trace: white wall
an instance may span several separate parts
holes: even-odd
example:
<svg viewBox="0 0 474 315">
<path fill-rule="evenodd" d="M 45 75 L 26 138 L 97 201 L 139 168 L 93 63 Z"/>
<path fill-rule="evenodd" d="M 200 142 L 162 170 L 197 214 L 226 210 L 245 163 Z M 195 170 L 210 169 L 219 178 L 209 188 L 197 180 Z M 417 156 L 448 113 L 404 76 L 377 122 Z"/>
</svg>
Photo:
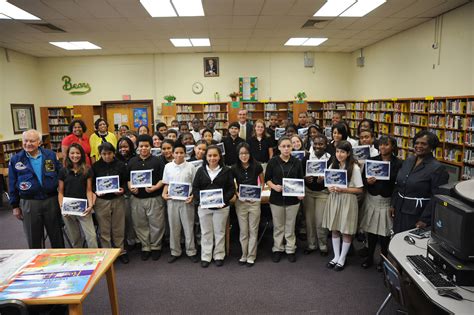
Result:
<svg viewBox="0 0 474 315">
<path fill-rule="evenodd" d="M 0 140 L 8 140 L 21 137 L 21 135 L 14 135 L 13 130 L 10 104 L 34 104 L 37 127 L 41 128 L 40 109 L 40 92 L 38 58 L 33 57 L 10 50 L 6 51 L 4 48 L 0 48 L 0 136 Z"/>
<path fill-rule="evenodd" d="M 442 35 L 440 48 L 436 50 L 432 49 L 435 27 L 435 20 L 429 21 L 417 27 L 391 37 L 364 49 L 365 63 L 363 68 L 356 67 L 356 59 L 359 55 L 359 51 L 353 53 L 351 59 L 352 68 L 351 85 L 351 94 L 354 99 L 364 99 L 406 97 L 443 96 L 470 95 L 474 94 L 474 4 L 472 3 L 444 15 Z M 440 63 L 438 66 L 438 53 L 441 53 Z"/>
</svg>

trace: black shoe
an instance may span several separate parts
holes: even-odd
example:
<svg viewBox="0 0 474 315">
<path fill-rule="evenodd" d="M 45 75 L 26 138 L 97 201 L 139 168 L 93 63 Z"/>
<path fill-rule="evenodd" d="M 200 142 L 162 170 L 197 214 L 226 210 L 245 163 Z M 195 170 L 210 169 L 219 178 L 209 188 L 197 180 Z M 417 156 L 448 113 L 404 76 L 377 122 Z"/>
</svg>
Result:
<svg viewBox="0 0 474 315">
<path fill-rule="evenodd" d="M 344 265 L 341 265 L 338 263 L 334 266 L 333 270 L 337 272 L 342 271 L 344 269 Z"/>
<path fill-rule="evenodd" d="M 275 264 L 276 263 L 280 262 L 282 255 L 283 252 L 282 252 L 277 251 L 272 253 L 272 260 Z"/>
<path fill-rule="evenodd" d="M 296 262 L 296 256 L 293 252 L 292 254 L 287 254 L 288 260 L 288 261 L 292 263 Z"/>
<path fill-rule="evenodd" d="M 238 264 L 242 266 L 246 264 L 246 262 L 244 261 L 240 261 L 239 259 Z"/>
<path fill-rule="evenodd" d="M 332 269 L 336 266 L 336 263 L 332 261 L 329 261 L 326 265 L 327 268 Z"/>
<path fill-rule="evenodd" d="M 199 259 L 197 253 L 196 255 L 190 256 L 188 256 L 190 260 L 194 263 L 200 262 L 199 261 Z"/>
<path fill-rule="evenodd" d="M 366 269 L 370 268 L 373 264 L 373 260 L 368 258 L 361 264 L 361 265 L 362 268 Z"/>
<path fill-rule="evenodd" d="M 130 260 L 128 255 L 129 254 L 125 253 L 119 256 L 119 258 L 120 262 L 124 264 L 128 264 Z"/>
<path fill-rule="evenodd" d="M 320 251 L 320 256 L 324 257 L 328 256 L 328 251 Z"/>
<path fill-rule="evenodd" d="M 177 256 L 171 255 L 169 259 L 168 258 L 168 263 L 173 263 L 181 257 L 179 256 Z"/>
<path fill-rule="evenodd" d="M 254 263 L 247 262 L 246 265 L 246 267 L 253 267 L 254 265 Z"/>
<path fill-rule="evenodd" d="M 151 252 L 149 251 L 142 251 L 141 254 L 141 259 L 144 261 L 148 260 L 150 258 L 151 254 Z"/>
<path fill-rule="evenodd" d="M 303 253 L 304 255 L 308 255 L 314 252 L 315 251 L 317 250 L 313 249 L 305 248 L 307 249 L 304 249 Z"/>
<path fill-rule="evenodd" d="M 210 264 L 211 263 L 207 261 L 203 261 L 202 259 L 201 263 L 201 267 L 203 268 L 207 268 Z"/>
<path fill-rule="evenodd" d="M 156 261 L 160 259 L 161 255 L 161 250 L 152 250 L 151 253 L 152 260 Z"/>
<path fill-rule="evenodd" d="M 224 265 L 224 260 L 218 259 L 216 260 L 215 261 L 215 265 L 218 267 L 220 267 Z"/>
</svg>

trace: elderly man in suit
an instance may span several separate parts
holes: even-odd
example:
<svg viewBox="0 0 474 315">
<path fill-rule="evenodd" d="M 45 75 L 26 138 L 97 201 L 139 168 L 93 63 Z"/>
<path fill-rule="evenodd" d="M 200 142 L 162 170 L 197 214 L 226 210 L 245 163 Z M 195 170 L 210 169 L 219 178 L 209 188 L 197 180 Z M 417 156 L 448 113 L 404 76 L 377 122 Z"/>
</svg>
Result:
<svg viewBox="0 0 474 315">
<path fill-rule="evenodd" d="M 240 127 L 239 136 L 239 137 L 243 139 L 248 143 L 251 137 L 252 137 L 253 129 L 253 125 L 247 119 L 247 110 L 243 109 L 238 112 L 238 119 Z"/>
</svg>

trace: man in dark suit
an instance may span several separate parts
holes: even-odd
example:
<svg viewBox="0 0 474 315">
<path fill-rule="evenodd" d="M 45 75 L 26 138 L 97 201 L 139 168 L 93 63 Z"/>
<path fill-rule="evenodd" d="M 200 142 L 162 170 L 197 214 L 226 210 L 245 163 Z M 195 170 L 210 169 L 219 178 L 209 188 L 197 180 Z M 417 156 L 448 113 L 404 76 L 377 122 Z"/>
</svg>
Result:
<svg viewBox="0 0 474 315">
<path fill-rule="evenodd" d="M 251 137 L 252 137 L 253 129 L 253 125 L 248 121 L 247 120 L 247 110 L 243 109 L 238 112 L 238 118 L 240 127 L 239 136 L 239 137 L 243 139 L 248 143 Z"/>
<path fill-rule="evenodd" d="M 217 64 L 214 59 L 208 59 L 206 65 L 205 74 L 211 76 L 217 76 L 218 74 Z"/>
</svg>

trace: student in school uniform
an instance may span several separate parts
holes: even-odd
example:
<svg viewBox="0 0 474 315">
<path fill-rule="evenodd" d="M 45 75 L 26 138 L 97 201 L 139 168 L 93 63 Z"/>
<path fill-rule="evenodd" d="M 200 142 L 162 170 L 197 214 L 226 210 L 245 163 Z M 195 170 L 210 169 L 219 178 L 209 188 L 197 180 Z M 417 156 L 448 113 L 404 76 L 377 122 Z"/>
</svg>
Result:
<svg viewBox="0 0 474 315">
<path fill-rule="evenodd" d="M 310 152 L 310 155 L 313 151 L 313 144 L 314 140 L 318 135 L 323 134 L 323 130 L 317 125 L 316 125 L 313 124 L 308 127 L 308 131 L 306 136 L 304 140 L 304 146 L 306 151 Z"/>
<path fill-rule="evenodd" d="M 375 147 L 375 136 L 373 131 L 369 129 L 364 129 L 360 131 L 359 136 L 359 145 L 369 145 L 370 147 L 370 157 L 374 157 L 379 155 L 379 151 Z"/>
<path fill-rule="evenodd" d="M 306 164 L 308 160 L 324 160 L 329 161 L 331 157 L 326 151 L 328 140 L 323 134 L 318 134 L 313 138 L 312 143 L 314 157 L 308 156 L 304 158 L 302 165 L 305 177 L 305 196 L 303 204 L 306 222 L 307 246 L 304 251 L 304 254 L 309 254 L 315 251 L 319 248 L 321 256 L 327 256 L 328 254 L 327 240 L 328 234 L 328 230 L 322 227 L 322 223 L 327 200 L 329 193 L 326 187 L 324 187 L 324 176 L 306 176 Z"/>
<path fill-rule="evenodd" d="M 88 248 L 97 248 L 98 245 L 91 212 L 93 207 L 92 175 L 92 169 L 86 163 L 85 152 L 79 143 L 74 143 L 69 146 L 65 159 L 65 167 L 60 170 L 58 177 L 59 181 L 58 192 L 58 202 L 62 208 L 64 197 L 83 199 L 87 199 L 87 207 L 84 212 L 84 216 L 72 215 L 63 215 L 63 220 L 66 227 L 66 231 L 72 246 L 75 248 L 81 248 L 82 244 L 81 229 L 85 237 Z"/>
<path fill-rule="evenodd" d="M 240 185 L 245 185 L 262 186 L 263 191 L 263 168 L 251 155 L 250 147 L 247 143 L 243 142 L 238 145 L 237 150 L 239 158 L 236 164 L 232 168 L 232 172 L 237 184 L 237 196 L 238 198 L 235 202 L 235 207 L 238 219 L 240 231 L 240 240 L 242 251 L 242 255 L 239 261 L 239 265 L 246 265 L 251 268 L 255 263 L 257 252 L 258 229 L 260 220 L 261 208 L 260 210 L 261 201 L 243 201 L 240 199 L 239 190 Z"/>
<path fill-rule="evenodd" d="M 195 145 L 194 150 L 191 155 L 189 162 L 200 160 L 203 160 L 205 157 L 205 153 L 208 145 L 206 141 L 204 140 L 198 140 Z"/>
<path fill-rule="evenodd" d="M 280 154 L 274 157 L 269 161 L 265 175 L 265 182 L 271 188 L 270 201 L 270 206 L 272 214 L 274 228 L 273 229 L 273 237 L 272 258 L 273 262 L 278 263 L 281 259 L 284 252 L 286 252 L 289 262 L 296 262 L 296 247 L 295 224 L 300 202 L 304 197 L 287 197 L 282 196 L 283 184 L 283 178 L 303 178 L 303 172 L 301 162 L 296 158 L 291 156 L 292 144 L 289 137 L 284 136 L 279 139 L 278 143 L 278 147 Z M 284 246 L 284 238 L 286 242 Z"/>
<path fill-rule="evenodd" d="M 166 133 L 166 135 L 165 139 L 169 139 L 173 141 L 174 143 L 177 140 L 178 136 L 178 131 L 174 129 L 170 128 Z"/>
<path fill-rule="evenodd" d="M 358 143 L 357 139 L 353 138 L 352 137 L 351 130 L 349 125 L 346 120 L 341 121 L 341 122 L 345 127 L 347 131 L 347 138 L 346 140 L 350 142 L 353 147 L 358 145 Z"/>
<path fill-rule="evenodd" d="M 194 138 L 195 142 L 201 140 L 201 131 L 200 133 L 201 127 L 201 121 L 198 119 L 200 118 L 193 118 L 192 123 L 192 130 L 190 131 Z"/>
<path fill-rule="evenodd" d="M 223 266 L 225 255 L 225 236 L 226 224 L 228 219 L 230 206 L 229 205 L 231 200 L 235 194 L 234 178 L 231 169 L 225 166 L 221 150 L 215 145 L 208 146 L 205 154 L 204 165 L 198 169 L 193 184 L 193 193 L 195 204 L 199 205 L 198 211 L 201 227 L 201 265 L 204 269 L 208 267 L 213 258 L 217 267 Z M 202 208 L 200 204 L 200 190 L 223 189 L 223 198 L 224 204 L 219 208 Z"/>
<path fill-rule="evenodd" d="M 244 142 L 244 139 L 240 138 L 239 135 L 240 126 L 238 122 L 234 122 L 229 125 L 228 129 L 229 133 L 229 136 L 223 138 L 223 142 L 225 150 L 225 165 L 230 166 L 234 165 L 238 160 L 237 147 L 240 143 Z"/>
<path fill-rule="evenodd" d="M 257 161 L 262 164 L 264 171 L 268 162 L 273 156 L 273 142 L 270 138 L 266 132 L 264 120 L 259 119 L 255 123 L 253 127 L 253 133 L 248 141 L 252 155 L 255 159 Z"/>
<path fill-rule="evenodd" d="M 348 135 L 347 130 L 344 124 L 342 123 L 337 123 L 332 126 L 331 129 L 332 140 L 328 146 L 326 150 L 333 158 L 335 157 L 336 147 L 338 143 L 344 140 L 347 140 Z"/>
<path fill-rule="evenodd" d="M 356 234 L 358 223 L 358 206 L 356 194 L 361 193 L 363 185 L 360 168 L 353 156 L 352 151 L 352 146 L 348 141 L 342 140 L 337 143 L 336 148 L 336 155 L 329 168 L 334 169 L 343 169 L 347 170 L 347 174 L 348 188 L 332 186 L 328 187 L 330 193 L 326 206 L 322 226 L 328 229 L 332 232 L 332 242 L 334 254 L 334 258 L 326 266 L 340 272 L 345 267 L 346 257 L 352 242 L 352 235 Z M 343 241 L 341 250 L 341 241 L 340 243 L 341 233 Z"/>
<path fill-rule="evenodd" d="M 202 137 L 201 139 L 206 141 L 208 145 L 215 144 L 219 143 L 217 142 L 219 141 L 214 140 L 213 135 L 213 131 L 210 129 L 207 128 L 202 131 Z"/>
<path fill-rule="evenodd" d="M 195 244 L 194 231 L 194 219 L 195 217 L 194 208 L 192 204 L 193 196 L 191 193 L 191 188 L 196 172 L 196 168 L 185 160 L 186 150 L 184 144 L 176 143 L 173 148 L 173 161 L 167 164 L 164 169 L 162 182 L 164 186 L 162 197 L 167 202 L 167 210 L 169 222 L 171 255 L 167 263 L 172 263 L 181 257 L 182 252 L 181 245 L 181 230 L 184 230 L 186 254 L 194 264 L 199 261 Z M 169 185 L 174 182 L 177 183 L 189 183 L 190 193 L 186 200 L 176 200 L 169 196 Z"/>
<path fill-rule="evenodd" d="M 103 143 L 98 147 L 101 158 L 92 167 L 94 175 L 93 182 L 93 191 L 95 192 L 94 207 L 97 221 L 99 225 L 100 233 L 101 247 L 106 248 L 121 248 L 121 254 L 118 259 L 126 265 L 129 261 L 129 257 L 124 247 L 125 217 L 126 206 L 124 197 L 127 175 L 125 165 L 122 161 L 118 160 L 115 156 L 115 148 L 109 143 Z M 104 176 L 119 176 L 119 191 L 115 193 L 101 193 L 97 191 L 96 179 Z"/>
<path fill-rule="evenodd" d="M 395 186 L 395 182 L 398 172 L 402 165 L 402 161 L 396 157 L 398 149 L 396 141 L 393 137 L 387 136 L 382 136 L 379 140 L 379 145 L 380 155 L 369 159 L 376 161 L 386 161 L 390 162 L 390 180 L 377 180 L 373 177 L 366 177 L 364 171 L 362 175 L 364 184 L 367 191 L 362 212 L 364 214 L 361 225 L 362 230 L 367 233 L 368 245 L 368 256 L 361 266 L 366 269 L 372 266 L 374 261 L 374 253 L 378 241 L 381 246 L 381 253 L 387 257 L 391 231 L 393 226 L 393 222 L 390 213 L 390 207 L 391 199 Z M 377 267 L 381 271 L 381 260 Z"/>
<path fill-rule="evenodd" d="M 164 202 L 161 196 L 162 188 L 159 184 L 161 178 L 162 168 L 158 158 L 151 155 L 151 149 L 153 141 L 151 136 L 147 135 L 138 136 L 138 142 L 139 154 L 129 160 L 127 172 L 128 186 L 131 193 L 131 201 L 132 215 L 135 231 L 142 246 L 141 260 L 147 260 L 151 257 L 153 260 L 157 260 L 161 257 L 162 241 L 165 230 L 165 209 Z M 152 170 L 152 186 L 144 188 L 138 188 L 132 187 L 130 172 L 140 170 Z"/>
</svg>

